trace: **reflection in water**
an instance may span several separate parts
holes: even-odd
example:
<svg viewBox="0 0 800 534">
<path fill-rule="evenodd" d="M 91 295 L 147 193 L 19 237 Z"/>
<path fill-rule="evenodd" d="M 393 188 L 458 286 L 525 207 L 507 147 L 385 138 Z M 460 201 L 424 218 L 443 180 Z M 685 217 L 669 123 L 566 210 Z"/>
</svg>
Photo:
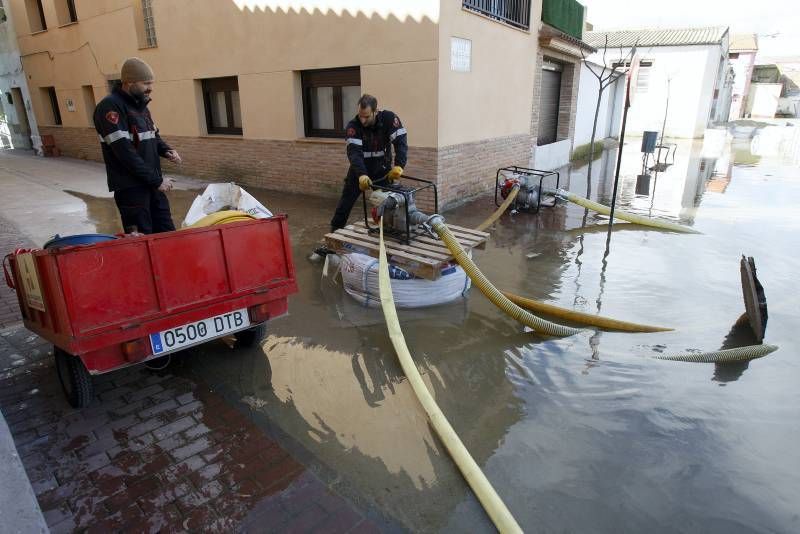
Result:
<svg viewBox="0 0 800 534">
<path fill-rule="evenodd" d="M 606 282 L 606 272 L 608 265 L 608 257 L 610 253 L 612 230 L 610 226 L 606 238 L 605 248 L 602 259 L 602 266 L 600 271 L 599 290 L 596 300 L 596 307 L 597 315 L 601 315 L 603 298 Z M 599 344 L 602 331 L 597 329 L 590 339 L 589 343 L 592 350 L 592 360 L 599 360 Z"/>
<path fill-rule="evenodd" d="M 76 191 L 65 189 L 64 192 L 83 201 L 86 206 L 86 218 L 95 226 L 98 233 L 116 234 L 122 232 L 120 216 L 113 197 L 99 197 Z M 173 189 L 168 195 L 173 219 L 178 229 L 189 207 L 201 190 L 189 190 Z"/>
<path fill-rule="evenodd" d="M 215 385 L 229 391 L 263 417 L 280 420 L 282 428 L 305 448 L 313 449 L 315 457 L 364 493 L 381 502 L 390 497 L 394 515 L 407 524 L 424 531 L 435 530 L 437 520 L 423 502 L 435 503 L 436 508 L 450 509 L 464 499 L 472 498 L 446 454 L 433 434 L 387 343 L 383 339 L 382 327 L 377 332 L 350 330 L 347 335 L 319 345 L 273 334 L 266 341 L 262 350 L 238 355 L 245 363 L 240 373 L 228 374 L 229 362 L 209 354 L 203 360 L 204 374 L 217 377 Z M 484 463 L 501 442 L 506 430 L 522 418 L 521 400 L 514 396 L 512 386 L 507 379 L 505 360 L 491 354 L 497 339 L 505 335 L 491 323 L 474 317 L 462 325 L 485 341 L 469 344 L 470 356 L 464 353 L 463 339 L 455 335 L 461 328 L 420 325 L 415 334 L 424 337 L 441 336 L 452 339 L 450 347 L 434 356 L 421 351 L 416 357 L 422 376 L 464 441 L 471 444 L 471 452 L 479 463 Z"/>
<path fill-rule="evenodd" d="M 723 341 L 720 350 L 728 349 L 751 345 L 755 345 L 759 344 L 758 340 L 752 330 L 746 314 L 742 314 L 733 325 Z M 741 362 L 733 362 L 725 364 L 715 364 L 713 380 L 722 383 L 719 385 L 725 385 L 725 383 L 738 380 L 749 366 L 748 360 Z"/>
</svg>

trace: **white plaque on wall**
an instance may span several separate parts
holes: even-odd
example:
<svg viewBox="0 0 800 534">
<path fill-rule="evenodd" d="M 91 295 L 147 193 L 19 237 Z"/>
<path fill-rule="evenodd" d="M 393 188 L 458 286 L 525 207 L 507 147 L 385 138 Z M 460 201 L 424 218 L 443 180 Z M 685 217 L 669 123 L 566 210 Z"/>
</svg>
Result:
<svg viewBox="0 0 800 534">
<path fill-rule="evenodd" d="M 459 72 L 471 72 L 471 40 L 455 37 L 451 37 L 451 70 Z"/>
</svg>

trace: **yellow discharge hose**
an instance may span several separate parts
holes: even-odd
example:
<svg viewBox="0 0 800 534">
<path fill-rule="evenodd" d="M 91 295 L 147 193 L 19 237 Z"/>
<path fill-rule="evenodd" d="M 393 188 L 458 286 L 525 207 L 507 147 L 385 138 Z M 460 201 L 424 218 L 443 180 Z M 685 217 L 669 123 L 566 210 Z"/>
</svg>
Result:
<svg viewBox="0 0 800 534">
<path fill-rule="evenodd" d="M 520 527 L 475 461 L 471 456 L 427 389 L 418 371 L 405 342 L 394 303 L 388 268 L 388 263 L 383 236 L 383 219 L 381 218 L 379 253 L 379 278 L 380 298 L 390 337 L 404 372 L 408 378 L 412 388 L 438 435 L 469 485 L 474 492 L 500 533 L 522 533 Z"/>
<path fill-rule="evenodd" d="M 778 346 L 765 344 L 763 345 L 753 345 L 711 352 L 697 353 L 691 353 L 667 355 L 657 355 L 653 357 L 662 360 L 703 363 L 729 363 L 749 360 L 763 357 L 777 350 Z"/>
<path fill-rule="evenodd" d="M 225 210 L 213 213 L 212 213 L 202 218 L 191 225 L 186 226 L 185 228 L 196 228 L 205 227 L 218 224 L 225 224 L 235 222 L 245 221 L 254 219 L 254 217 L 243 211 L 235 210 Z"/>
<path fill-rule="evenodd" d="M 539 333 L 557 336 L 570 336 L 581 332 L 581 330 L 547 321 L 532 314 L 512 302 L 493 285 L 466 254 L 456 239 L 447 227 L 440 216 L 434 216 L 430 224 L 472 281 L 491 301 L 509 316 Z"/>
<path fill-rule="evenodd" d="M 573 322 L 598 327 L 603 329 L 630 332 L 655 332 L 672 331 L 672 328 L 663 327 L 640 324 L 618 320 L 571 310 L 520 296 L 515 294 L 503 291 L 502 294 L 512 302 L 528 310 L 543 313 Z"/>
<path fill-rule="evenodd" d="M 508 208 L 514 200 L 519 192 L 519 185 L 514 185 L 511 191 L 508 195 L 505 200 L 492 215 L 475 228 L 477 231 L 483 231 L 494 223 Z"/>
<path fill-rule="evenodd" d="M 636 224 L 653 227 L 676 232 L 700 234 L 700 232 L 691 228 L 681 225 L 662 220 L 647 217 L 618 210 L 615 210 L 614 217 Z M 610 215 L 610 209 L 609 207 L 574 194 L 559 188 L 556 192 L 557 195 L 585 208 L 592 210 L 605 215 Z"/>
</svg>

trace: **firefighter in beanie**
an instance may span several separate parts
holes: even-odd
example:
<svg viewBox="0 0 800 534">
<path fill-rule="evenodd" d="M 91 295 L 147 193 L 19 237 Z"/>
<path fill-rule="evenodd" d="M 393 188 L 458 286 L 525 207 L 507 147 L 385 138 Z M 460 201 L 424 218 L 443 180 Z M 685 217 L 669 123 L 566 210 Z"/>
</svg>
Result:
<svg viewBox="0 0 800 534">
<path fill-rule="evenodd" d="M 123 227 L 127 233 L 136 231 L 146 234 L 175 230 L 166 193 L 174 187 L 172 179 L 163 177 L 160 164 L 160 156 L 174 163 L 181 163 L 180 155 L 162 140 L 147 108 L 154 83 L 154 74 L 149 65 L 139 58 L 128 58 L 121 68 L 121 81 L 95 108 L 93 119 L 100 141 L 107 174 L 108 187 L 114 194 L 114 199 L 120 213 Z"/>
<path fill-rule="evenodd" d="M 350 165 L 339 202 L 331 222 L 332 231 L 344 227 L 353 206 L 361 192 L 372 187 L 373 182 L 385 178 L 390 183 L 399 178 L 402 174 L 407 161 L 407 133 L 398 116 L 389 110 L 377 110 L 377 99 L 373 96 L 365 94 L 358 100 L 358 114 L 346 126 L 346 150 Z M 395 152 L 393 159 L 392 152 L 393 147 Z"/>
</svg>

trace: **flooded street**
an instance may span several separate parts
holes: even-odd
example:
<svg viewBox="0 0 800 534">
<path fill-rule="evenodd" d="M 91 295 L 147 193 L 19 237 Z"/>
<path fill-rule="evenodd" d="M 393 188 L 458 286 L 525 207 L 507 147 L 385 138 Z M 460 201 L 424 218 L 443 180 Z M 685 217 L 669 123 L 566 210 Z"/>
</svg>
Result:
<svg viewBox="0 0 800 534">
<path fill-rule="evenodd" d="M 703 233 L 696 235 L 671 233 L 619 222 L 608 240 L 606 219 L 574 205 L 504 216 L 493 226 L 487 248 L 474 253 L 476 263 L 498 288 L 571 309 L 629 321 L 674 328 L 671 332 L 636 334 L 593 331 L 563 339 L 534 335 L 503 314 L 473 287 L 465 301 L 424 310 L 399 311 L 407 343 L 424 378 L 444 413 L 525 532 L 797 532 L 800 528 L 800 365 L 794 329 L 800 325 L 797 296 L 800 177 L 800 124 L 719 143 L 678 140 L 674 164 L 652 176 L 646 189 L 640 178 L 639 138 L 625 144 L 618 208 L 681 222 Z M 300 294 L 289 299 L 289 316 L 270 322 L 264 347 L 234 355 L 220 342 L 205 344 L 175 365 L 175 374 L 192 371 L 291 450 L 309 461 L 321 478 L 354 501 L 375 506 L 409 530 L 421 532 L 489 532 L 494 528 L 431 428 L 399 366 L 380 309 L 363 308 L 337 287 L 321 281 L 321 266 L 306 259 L 327 230 L 335 200 L 247 188 L 274 213 L 288 213 Z M 739 270 L 741 254 L 754 257 L 770 309 L 765 341 L 781 347 L 775 354 L 744 364 L 720 365 L 656 361 L 652 355 L 735 347 L 755 343 L 747 329 L 734 324 L 744 311 Z M 85 212 L 76 217 L 99 232 L 116 232 L 119 224 L 112 199 L 73 191 L 70 196 L 87 204 Z M 617 151 L 611 149 L 593 164 L 591 198 L 609 204 Z M 496 208 L 489 195 L 444 214 L 448 222 L 473 228 Z M 562 185 L 578 195 L 586 195 L 585 166 L 562 177 Z M 173 215 L 180 222 L 197 190 L 173 191 Z M 361 214 L 358 203 L 350 220 Z"/>
<path fill-rule="evenodd" d="M 749 139 L 736 140 L 716 156 L 704 154 L 702 141 L 678 143 L 676 163 L 653 180 L 654 198 L 633 195 L 640 159 L 636 139 L 627 145 L 620 189 L 620 205 L 632 211 L 672 218 L 700 230 L 703 235 L 682 235 L 620 224 L 612 235 L 607 255 L 604 222 L 590 213 L 583 228 L 584 209 L 570 206 L 501 218 L 485 251 L 476 251 L 477 265 L 502 289 L 589 313 L 675 328 L 674 332 L 639 334 L 601 332 L 554 340 L 530 334 L 496 309 L 474 287 L 466 303 L 401 314 L 406 340 L 439 405 L 522 526 L 529 531 L 621 531 L 788 532 L 800 529 L 800 475 L 797 341 L 790 335 L 799 318 L 792 302 L 800 263 L 792 252 L 800 225 L 794 205 L 800 193 L 796 151 L 752 155 Z M 210 345 L 196 362 L 207 379 L 278 427 L 335 473 L 335 477 L 415 531 L 491 531 L 491 524 L 430 428 L 400 370 L 379 311 L 363 309 L 341 291 L 320 283 L 320 266 L 304 260 L 325 229 L 332 203 L 315 199 L 303 200 L 266 193 L 259 196 L 272 209 L 289 213 L 301 294 L 291 299 L 290 316 L 273 323 L 264 350 L 235 363 L 215 355 Z M 706 351 L 753 343 L 752 334 L 733 325 L 744 310 L 738 263 L 742 253 L 754 257 L 768 299 L 770 315 L 766 340 L 781 347 L 777 354 L 746 364 L 721 366 L 655 361 L 649 357 L 662 352 Z M 489 196 L 446 214 L 449 222 L 473 227 L 493 210 Z M 596 163 L 593 172 L 602 177 L 592 196 L 608 202 L 615 150 Z M 569 189 L 585 194 L 585 168 L 571 172 Z"/>
</svg>

